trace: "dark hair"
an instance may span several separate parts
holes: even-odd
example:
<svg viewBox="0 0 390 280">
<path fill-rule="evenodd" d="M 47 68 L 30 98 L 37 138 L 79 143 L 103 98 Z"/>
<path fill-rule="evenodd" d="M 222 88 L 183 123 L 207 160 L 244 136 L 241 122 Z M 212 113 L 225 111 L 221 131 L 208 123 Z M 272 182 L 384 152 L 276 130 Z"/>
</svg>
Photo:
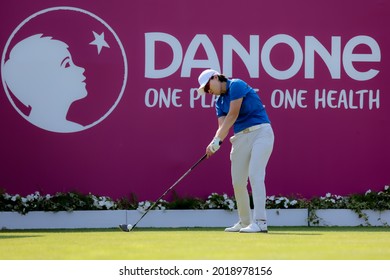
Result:
<svg viewBox="0 0 390 280">
<path fill-rule="evenodd" d="M 226 82 L 227 81 L 227 77 L 225 75 L 221 74 L 219 75 L 218 76 L 218 80 L 221 82 Z"/>
</svg>

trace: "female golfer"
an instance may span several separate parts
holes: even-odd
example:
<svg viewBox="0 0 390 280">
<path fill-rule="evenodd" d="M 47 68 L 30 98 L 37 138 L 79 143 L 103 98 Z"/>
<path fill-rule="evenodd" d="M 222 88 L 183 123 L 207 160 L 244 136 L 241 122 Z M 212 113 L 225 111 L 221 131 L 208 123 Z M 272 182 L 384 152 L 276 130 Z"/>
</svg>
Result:
<svg viewBox="0 0 390 280">
<path fill-rule="evenodd" d="M 216 111 L 218 119 L 218 128 L 213 139 L 206 149 L 206 153 L 208 158 L 218 151 L 221 144 L 227 136 L 231 127 L 233 126 L 234 134 L 230 139 L 232 146 L 230 155 L 231 161 L 231 173 L 234 192 L 237 203 L 239 218 L 239 222 L 233 226 L 225 229 L 228 232 L 255 233 L 259 232 L 268 233 L 267 220 L 265 207 L 266 197 L 265 180 L 266 166 L 273 149 L 274 136 L 270 121 L 263 105 L 256 91 L 241 79 L 228 79 L 216 71 L 211 69 L 207 69 L 201 73 L 198 79 L 200 86 L 198 89 L 199 94 L 207 93 L 218 96 L 216 103 Z M 253 216 L 250 207 L 250 200 L 247 185 L 249 179 L 251 185 L 254 208 Z"/>
</svg>

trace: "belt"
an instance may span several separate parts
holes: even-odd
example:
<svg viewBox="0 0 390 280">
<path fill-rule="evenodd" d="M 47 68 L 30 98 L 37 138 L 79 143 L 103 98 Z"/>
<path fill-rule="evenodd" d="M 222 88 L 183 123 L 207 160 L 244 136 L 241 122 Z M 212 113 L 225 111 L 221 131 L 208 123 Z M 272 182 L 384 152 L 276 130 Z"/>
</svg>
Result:
<svg viewBox="0 0 390 280">
<path fill-rule="evenodd" d="M 268 123 L 262 123 L 264 124 L 255 125 L 247 128 L 235 134 L 235 135 L 246 134 L 253 131 L 260 129 L 261 127 L 271 125 Z"/>
</svg>

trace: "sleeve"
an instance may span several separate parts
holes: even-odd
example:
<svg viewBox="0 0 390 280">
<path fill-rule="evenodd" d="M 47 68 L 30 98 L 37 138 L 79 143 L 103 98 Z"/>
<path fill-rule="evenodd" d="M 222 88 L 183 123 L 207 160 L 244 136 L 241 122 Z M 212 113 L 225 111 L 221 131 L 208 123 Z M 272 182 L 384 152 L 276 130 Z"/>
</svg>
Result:
<svg viewBox="0 0 390 280">
<path fill-rule="evenodd" d="M 250 90 L 250 88 L 248 84 L 243 81 L 239 79 L 235 79 L 237 80 L 232 81 L 230 89 L 231 100 L 235 100 L 246 96 L 246 95 Z"/>
</svg>

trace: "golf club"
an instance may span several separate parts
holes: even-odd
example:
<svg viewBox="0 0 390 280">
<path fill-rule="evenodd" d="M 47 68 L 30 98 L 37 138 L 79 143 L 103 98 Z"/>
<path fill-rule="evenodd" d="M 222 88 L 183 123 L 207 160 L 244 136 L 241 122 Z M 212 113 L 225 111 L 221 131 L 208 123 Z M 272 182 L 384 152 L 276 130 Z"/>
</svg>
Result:
<svg viewBox="0 0 390 280">
<path fill-rule="evenodd" d="M 122 231 L 128 232 L 133 230 L 137 225 L 144 217 L 149 211 L 153 209 L 162 198 L 171 190 L 183 179 L 201 162 L 207 157 L 207 154 L 205 154 L 187 171 L 170 187 L 156 200 L 152 206 L 148 208 L 134 225 L 126 224 L 120 224 L 119 227 Z"/>
</svg>

